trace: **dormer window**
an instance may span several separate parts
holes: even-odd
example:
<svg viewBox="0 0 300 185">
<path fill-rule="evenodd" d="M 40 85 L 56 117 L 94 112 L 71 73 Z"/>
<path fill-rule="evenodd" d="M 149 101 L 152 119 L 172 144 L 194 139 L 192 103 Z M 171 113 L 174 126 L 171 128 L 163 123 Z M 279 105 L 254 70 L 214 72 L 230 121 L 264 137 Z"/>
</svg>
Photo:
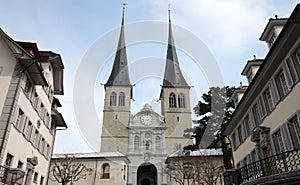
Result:
<svg viewBox="0 0 300 185">
<path fill-rule="evenodd" d="M 277 37 L 276 36 L 274 32 L 270 38 L 269 43 L 268 41 L 269 48 L 271 48 L 275 41 Z"/>
</svg>

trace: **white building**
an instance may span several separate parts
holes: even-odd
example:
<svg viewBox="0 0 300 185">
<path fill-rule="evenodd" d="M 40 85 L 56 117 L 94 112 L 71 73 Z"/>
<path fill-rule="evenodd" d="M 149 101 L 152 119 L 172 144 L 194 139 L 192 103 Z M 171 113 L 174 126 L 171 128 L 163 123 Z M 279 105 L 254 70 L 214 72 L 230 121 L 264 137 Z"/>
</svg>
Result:
<svg viewBox="0 0 300 185">
<path fill-rule="evenodd" d="M 66 155 L 75 157 L 75 161 L 83 164 L 87 169 L 86 177 L 81 179 L 77 181 L 73 181 L 73 185 L 127 185 L 128 169 L 129 159 L 124 155 L 118 152 L 97 152 L 93 153 L 80 153 L 60 154 L 56 154 L 52 156 L 52 161 L 64 159 Z M 62 183 L 59 183 L 53 179 L 48 181 L 48 185 L 59 185 Z M 51 178 L 51 173 L 50 176 Z"/>
<path fill-rule="evenodd" d="M 248 88 L 244 87 L 238 89 L 233 95 L 236 108 L 228 125 L 224 133 L 231 138 L 231 143 L 233 151 L 234 164 L 240 175 L 240 179 L 227 183 L 260 184 L 282 184 L 287 183 L 296 184 L 300 184 L 300 176 L 299 172 L 300 166 L 299 160 L 300 152 L 300 64 L 300 5 L 298 4 L 288 19 L 284 19 L 280 18 L 270 19 L 259 40 L 267 42 L 269 50 L 264 59 L 254 59 L 247 62 L 242 74 L 246 76 L 249 82 Z"/>
<path fill-rule="evenodd" d="M 61 114 L 57 111 L 57 107 L 61 106 L 58 100 L 54 98 L 54 95 L 63 95 L 63 71 L 64 67 L 60 55 L 50 51 L 40 51 L 36 43 L 22 42 L 15 41 L 7 35 L 0 28 L 0 82 L 1 86 L 0 91 L 0 163 L 1 167 L 0 181 L 6 184 L 17 180 L 17 184 L 37 184 L 42 185 L 46 184 L 51 156 L 57 127 L 62 127 L 66 128 L 66 125 Z"/>
</svg>

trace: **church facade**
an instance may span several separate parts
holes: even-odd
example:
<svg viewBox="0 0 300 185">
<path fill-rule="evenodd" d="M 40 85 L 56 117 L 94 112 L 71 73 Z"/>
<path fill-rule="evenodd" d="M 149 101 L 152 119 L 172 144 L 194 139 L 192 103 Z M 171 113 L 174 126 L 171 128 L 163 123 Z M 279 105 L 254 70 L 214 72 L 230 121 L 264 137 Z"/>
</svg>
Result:
<svg viewBox="0 0 300 185">
<path fill-rule="evenodd" d="M 169 10 L 169 25 L 168 42 L 164 75 L 162 85 L 158 88 L 160 91 L 161 113 L 155 112 L 147 103 L 139 112 L 134 115 L 131 114 L 131 104 L 133 87 L 130 80 L 129 75 L 125 38 L 124 15 L 124 8 L 123 13 L 119 40 L 115 57 L 110 76 L 104 86 L 105 90 L 102 131 L 100 152 L 119 152 L 127 156 L 130 161 L 128 168 L 128 184 L 133 185 L 149 184 L 156 185 L 167 184 L 168 181 L 165 172 L 165 161 L 168 156 L 179 148 L 192 143 L 191 139 L 188 139 L 183 136 L 184 130 L 192 127 L 190 103 L 190 95 L 189 93 L 190 87 L 184 78 L 181 71 L 177 55 L 173 37 L 170 15 Z"/>
</svg>

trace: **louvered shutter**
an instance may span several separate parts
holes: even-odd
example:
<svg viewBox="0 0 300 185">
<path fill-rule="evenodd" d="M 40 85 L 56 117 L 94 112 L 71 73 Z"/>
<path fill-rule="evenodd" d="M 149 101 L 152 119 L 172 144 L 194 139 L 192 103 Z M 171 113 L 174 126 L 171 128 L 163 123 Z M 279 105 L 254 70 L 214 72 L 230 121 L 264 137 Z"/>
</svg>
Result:
<svg viewBox="0 0 300 185">
<path fill-rule="evenodd" d="M 299 79 L 299 75 L 300 73 L 297 74 L 297 66 L 294 66 L 297 64 L 293 61 L 296 59 L 294 56 L 292 56 L 288 58 L 286 62 L 287 62 L 287 65 L 291 73 L 291 74 L 293 81 L 294 85 Z M 299 69 L 299 66 L 298 67 Z"/>
<path fill-rule="evenodd" d="M 16 106 L 15 107 L 12 111 L 10 121 L 10 123 L 12 123 L 16 126 L 17 117 L 19 112 L 19 108 L 20 107 Z"/>
<path fill-rule="evenodd" d="M 273 104 L 273 107 L 277 107 L 276 106 L 280 99 L 279 93 L 277 87 L 275 80 L 276 79 L 272 79 L 269 84 L 270 91 L 271 95 L 273 102 L 272 100 Z"/>
<path fill-rule="evenodd" d="M 288 126 L 288 122 L 287 122 L 283 124 L 280 129 L 281 129 L 282 136 L 283 140 L 283 143 L 285 147 L 286 152 L 287 151 L 289 151 L 295 149 L 293 148 L 293 144 L 291 138 L 291 137 Z"/>
<path fill-rule="evenodd" d="M 287 85 L 289 89 L 290 91 L 291 89 L 294 84 L 292 78 L 291 73 L 287 64 L 288 61 L 285 61 L 283 64 L 283 72 L 287 82 Z"/>
</svg>

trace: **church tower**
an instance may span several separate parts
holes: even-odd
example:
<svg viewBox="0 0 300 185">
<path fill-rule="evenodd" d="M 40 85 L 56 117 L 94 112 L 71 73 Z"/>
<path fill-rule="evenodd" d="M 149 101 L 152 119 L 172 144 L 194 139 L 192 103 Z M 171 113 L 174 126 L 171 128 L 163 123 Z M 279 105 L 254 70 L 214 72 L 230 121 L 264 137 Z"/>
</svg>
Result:
<svg viewBox="0 0 300 185">
<path fill-rule="evenodd" d="M 173 36 L 171 21 L 170 8 L 169 10 L 169 27 L 168 44 L 166 60 L 164 76 L 163 83 L 160 95 L 162 116 L 164 116 L 166 127 L 165 139 L 166 143 L 166 153 L 169 154 L 180 147 L 183 147 L 187 145 L 192 144 L 191 140 L 183 137 L 184 131 L 187 128 L 191 128 L 192 124 L 190 102 L 190 97 L 189 93 L 190 87 L 186 81 L 183 76 L 180 68 Z"/>
<path fill-rule="evenodd" d="M 119 39 L 116 53 L 114 61 L 112 70 L 108 80 L 104 86 L 105 90 L 105 94 L 103 116 L 103 120 L 101 142 L 101 152 L 111 152 L 118 151 L 124 154 L 128 153 L 127 152 L 128 146 L 128 125 L 131 113 L 130 113 L 132 94 L 132 86 L 130 82 L 127 59 L 125 40 L 124 27 L 124 17 L 125 7 L 123 7 L 123 11 L 121 27 Z"/>
</svg>

